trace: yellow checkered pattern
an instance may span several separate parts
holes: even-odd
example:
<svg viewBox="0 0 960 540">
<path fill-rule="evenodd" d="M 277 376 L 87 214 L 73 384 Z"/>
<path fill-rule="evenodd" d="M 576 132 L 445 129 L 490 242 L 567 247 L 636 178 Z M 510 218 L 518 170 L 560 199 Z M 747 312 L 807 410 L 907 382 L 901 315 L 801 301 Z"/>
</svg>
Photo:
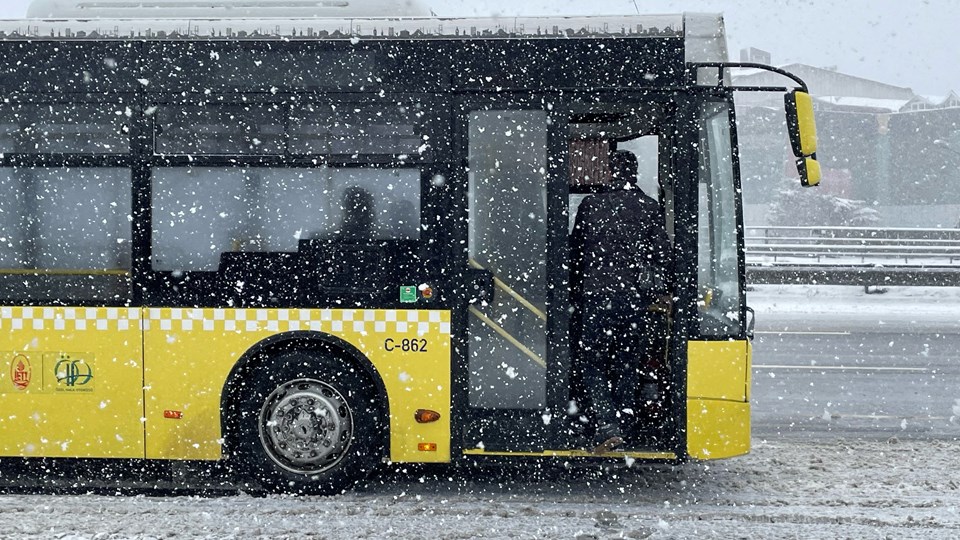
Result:
<svg viewBox="0 0 960 540">
<path fill-rule="evenodd" d="M 41 331 L 45 330 L 82 331 L 90 330 L 109 331 L 136 329 L 141 328 L 141 308 L 85 308 L 63 307 L 0 307 L 0 330 L 30 330 Z"/>
<path fill-rule="evenodd" d="M 450 335 L 450 317 L 448 311 L 419 310 L 303 309 L 279 309 L 257 308 L 246 309 L 196 308 L 101 308 L 46 307 L 1 307 L 0 312 L 0 330 L 114 331 L 135 329 L 169 331 L 264 332 L 315 331 L 333 333 L 352 332 L 362 334 L 386 334 L 415 332 L 420 335 L 438 332 L 443 335 Z"/>
</svg>

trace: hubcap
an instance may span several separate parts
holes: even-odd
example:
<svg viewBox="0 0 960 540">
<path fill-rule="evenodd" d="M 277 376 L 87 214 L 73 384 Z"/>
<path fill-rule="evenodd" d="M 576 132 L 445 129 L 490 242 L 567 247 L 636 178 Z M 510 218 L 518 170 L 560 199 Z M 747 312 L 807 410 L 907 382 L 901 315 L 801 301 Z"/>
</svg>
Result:
<svg viewBox="0 0 960 540">
<path fill-rule="evenodd" d="M 336 464 L 344 456 L 350 445 L 353 432 L 352 413 L 345 399 L 337 390 L 325 383 L 310 379 L 302 379 L 284 383 L 268 396 L 261 411 L 259 426 L 260 439 L 268 455 L 278 464 L 289 471 L 301 474 L 315 474 L 323 472 Z"/>
</svg>

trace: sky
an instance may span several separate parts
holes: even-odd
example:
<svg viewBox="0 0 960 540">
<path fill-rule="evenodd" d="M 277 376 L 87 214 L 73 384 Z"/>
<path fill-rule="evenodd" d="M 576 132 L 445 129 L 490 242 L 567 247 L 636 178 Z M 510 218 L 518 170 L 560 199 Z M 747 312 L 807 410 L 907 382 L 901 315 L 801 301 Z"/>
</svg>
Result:
<svg viewBox="0 0 960 540">
<path fill-rule="evenodd" d="M 734 61 L 739 59 L 739 49 L 746 47 L 756 47 L 772 53 L 772 64 L 779 65 L 797 62 L 823 67 L 834 66 L 842 72 L 912 89 L 922 95 L 944 96 L 952 89 L 960 93 L 960 41 L 957 36 L 960 19 L 960 0 L 593 0 L 421 0 L 441 16 L 591 15 L 675 13 L 685 11 L 720 12 L 725 14 L 729 46 Z M 23 18 L 31 0 L 0 0 L 0 18 Z"/>
</svg>

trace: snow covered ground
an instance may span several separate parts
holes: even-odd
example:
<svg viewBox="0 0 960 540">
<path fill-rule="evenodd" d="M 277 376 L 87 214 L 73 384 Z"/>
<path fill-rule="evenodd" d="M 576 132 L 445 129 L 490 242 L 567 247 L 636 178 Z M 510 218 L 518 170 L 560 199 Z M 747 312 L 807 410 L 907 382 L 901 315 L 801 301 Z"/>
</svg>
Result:
<svg viewBox="0 0 960 540">
<path fill-rule="evenodd" d="M 110 481 L 75 482 L 70 472 L 57 472 L 57 487 L 8 488 L 0 497 L 0 538 L 120 539 L 173 538 L 553 538 L 590 539 L 799 538 L 960 539 L 960 441 L 955 438 L 899 439 L 893 435 L 888 439 L 756 439 L 750 456 L 713 463 L 603 468 L 594 464 L 568 471 L 559 463 L 527 468 L 487 469 L 424 468 L 390 469 L 350 494 L 334 498 L 302 497 L 258 497 L 226 491 L 184 492 L 170 479 L 158 485 L 164 489 L 117 490 Z M 837 325 L 932 325 L 960 333 L 960 288 L 891 288 L 886 294 L 866 295 L 861 287 L 756 287 L 747 296 L 757 311 L 758 326 Z M 0 469 L 0 485 L 10 485 L 10 469 Z M 953 420 L 960 423 L 959 403 Z"/>
<path fill-rule="evenodd" d="M 603 471 L 599 467 L 569 472 L 558 466 L 532 472 L 514 469 L 494 471 L 439 469 L 388 472 L 355 492 L 336 498 L 258 498 L 247 495 L 191 496 L 60 494 L 9 494 L 0 496 L 0 538 L 116 539 L 141 538 L 548 538 L 595 539 L 618 538 L 893 538 L 954 539 L 960 537 L 960 476 L 957 472 L 959 441 L 789 442 L 755 441 L 754 452 L 747 457 L 705 465 L 635 467 Z"/>
<path fill-rule="evenodd" d="M 815 328 L 858 330 L 873 328 L 880 330 L 895 327 L 904 331 L 929 330 L 934 327 L 950 333 L 960 333 L 960 287 L 884 287 L 880 293 L 868 294 L 863 287 L 815 285 L 754 285 L 747 293 L 747 303 L 756 310 L 757 328 L 775 329 L 794 328 L 799 324 Z"/>
</svg>

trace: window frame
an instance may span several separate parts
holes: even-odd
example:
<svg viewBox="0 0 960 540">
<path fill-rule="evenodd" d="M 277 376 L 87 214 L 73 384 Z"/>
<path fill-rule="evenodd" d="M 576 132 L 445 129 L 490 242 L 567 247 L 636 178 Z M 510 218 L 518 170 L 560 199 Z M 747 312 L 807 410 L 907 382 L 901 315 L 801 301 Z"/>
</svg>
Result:
<svg viewBox="0 0 960 540">
<path fill-rule="evenodd" d="M 148 153 L 152 166 L 160 160 L 167 165 L 186 163 L 193 165 L 207 164 L 215 166 L 227 160 L 232 164 L 290 166 L 298 166 L 366 164 L 379 165 L 390 164 L 398 167 L 435 163 L 443 149 L 437 146 L 443 144 L 439 135 L 448 116 L 442 100 L 435 94 L 396 93 L 362 94 L 333 92 L 329 93 L 277 93 L 271 94 L 172 95 L 168 94 L 148 94 L 147 110 L 156 107 L 252 106 L 273 105 L 280 107 L 283 120 L 282 151 L 278 153 L 209 153 L 157 153 L 158 121 L 159 114 L 154 114 L 146 122 L 149 140 Z M 347 107 L 353 105 L 380 105 L 385 107 L 397 103 L 421 104 L 423 109 L 432 112 L 414 123 L 415 132 L 429 146 L 423 154 L 413 155 L 406 153 L 299 153 L 290 151 L 291 128 L 296 110 L 313 105 L 318 106 L 336 105 Z"/>
<path fill-rule="evenodd" d="M 697 131 L 694 139 L 697 143 L 695 198 L 692 203 L 697 210 L 697 239 L 696 278 L 698 286 L 698 333 L 701 339 L 712 340 L 746 339 L 746 294 L 742 202 L 742 190 L 739 166 L 739 152 L 737 142 L 735 109 L 731 95 L 726 99 L 705 99 L 695 107 Z M 700 304 L 705 301 L 701 280 L 704 268 L 700 261 L 704 255 L 701 251 L 706 246 L 711 247 L 710 260 L 715 262 L 708 267 L 714 282 L 721 261 L 714 261 L 719 252 L 713 253 L 715 247 L 724 248 L 725 244 L 714 236 L 720 233 L 714 218 L 714 198 L 712 161 L 713 145 L 709 135 L 708 122 L 722 114 L 725 107 L 727 112 L 726 130 L 729 136 L 729 148 L 725 148 L 724 152 L 730 160 L 729 166 L 732 209 L 734 242 L 736 288 L 738 296 L 736 306 L 736 323 L 721 326 L 722 322 L 718 317 L 716 327 L 707 326 L 708 321 Z M 700 214 L 702 210 L 700 189 L 705 185 L 710 186 L 707 205 L 710 239 L 707 245 L 701 238 Z M 708 174 L 709 183 L 703 183 L 704 171 Z M 710 107 L 714 108 L 712 113 L 708 112 Z M 735 269 L 730 265 L 729 270 Z"/>
<path fill-rule="evenodd" d="M 84 105 L 122 106 L 130 109 L 127 137 L 128 149 L 124 152 L 109 153 L 99 152 L 0 152 L 0 168 L 41 169 L 103 169 L 126 170 L 129 175 L 131 216 L 136 214 L 136 196 L 138 172 L 136 155 L 140 131 L 138 124 L 142 114 L 138 95 L 133 92 L 117 92 L 106 94 L 76 93 L 17 93 L 5 97 L 7 105 L 65 106 Z M 25 286 L 34 290 L 44 282 L 63 281 L 58 287 L 67 289 L 99 284 L 105 287 L 86 295 L 72 294 L 66 297 L 53 297 L 31 294 L 0 299 L 7 304 L 26 304 L 37 303 L 84 306 L 127 306 L 136 301 L 135 272 L 137 254 L 136 227 L 134 218 L 130 223 L 129 245 L 131 265 L 125 269 L 97 270 L 88 268 L 68 269 L 9 269 L 8 276 L 17 276 L 24 280 Z M 112 294 L 107 290 L 125 290 L 122 295 Z"/>
</svg>

